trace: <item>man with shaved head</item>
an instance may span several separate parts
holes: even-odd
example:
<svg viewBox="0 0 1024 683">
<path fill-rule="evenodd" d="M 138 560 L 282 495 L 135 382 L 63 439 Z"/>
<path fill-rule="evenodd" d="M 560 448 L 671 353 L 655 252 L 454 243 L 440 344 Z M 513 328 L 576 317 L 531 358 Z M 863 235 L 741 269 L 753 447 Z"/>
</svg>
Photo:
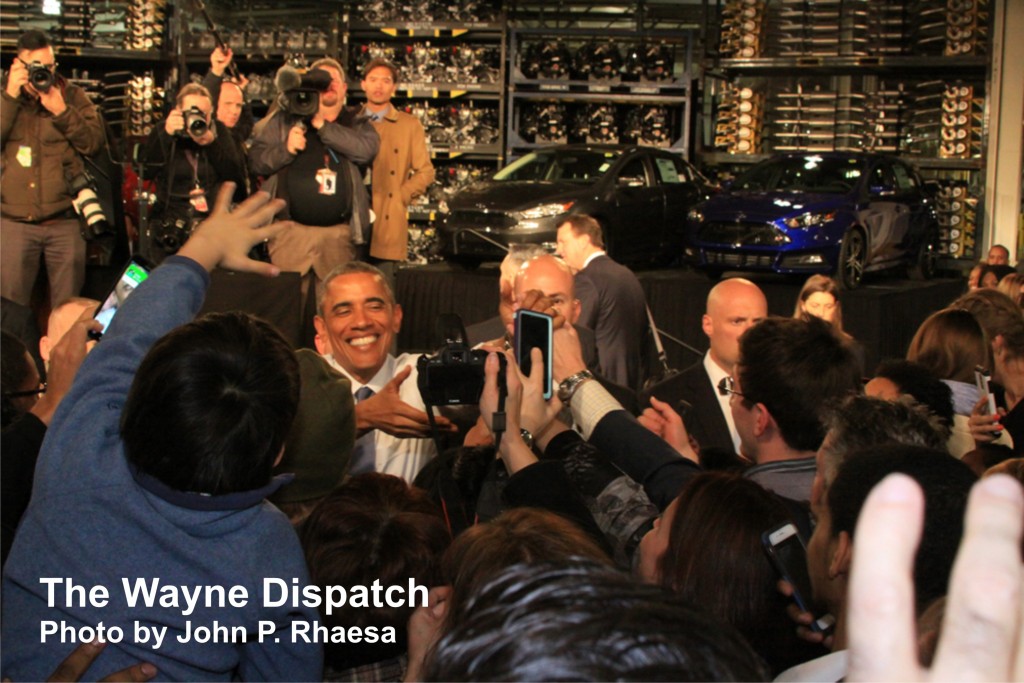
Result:
<svg viewBox="0 0 1024 683">
<path fill-rule="evenodd" d="M 709 293 L 702 322 L 703 331 L 709 337 L 710 347 L 703 359 L 656 389 L 653 395 L 660 400 L 665 401 L 682 414 L 688 432 L 702 448 L 719 448 L 739 452 L 740 441 L 729 405 L 728 395 L 722 396 L 717 388 L 719 383 L 733 372 L 739 357 L 739 338 L 748 329 L 767 316 L 767 301 L 759 287 L 751 281 L 739 277 L 719 282 Z M 691 407 L 681 410 L 687 403 Z"/>
</svg>

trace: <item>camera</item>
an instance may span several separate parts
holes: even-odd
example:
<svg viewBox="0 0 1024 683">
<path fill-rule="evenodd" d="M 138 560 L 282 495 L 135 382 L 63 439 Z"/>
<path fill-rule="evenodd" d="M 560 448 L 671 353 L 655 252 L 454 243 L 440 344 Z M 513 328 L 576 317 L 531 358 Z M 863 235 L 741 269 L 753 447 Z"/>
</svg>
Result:
<svg viewBox="0 0 1024 683">
<path fill-rule="evenodd" d="M 86 171 L 84 171 L 72 179 L 69 184 L 69 191 L 73 196 L 72 205 L 76 213 L 83 219 L 82 236 L 86 242 L 112 232 L 110 223 L 97 196 L 97 189 L 95 179 Z"/>
<path fill-rule="evenodd" d="M 276 80 L 278 87 L 281 92 L 279 102 L 281 109 L 291 115 L 304 118 L 316 114 L 319 108 L 320 100 L 320 94 L 328 90 L 332 82 L 332 77 L 325 69 L 313 69 L 301 75 L 295 70 L 284 66 L 279 72 Z"/>
<path fill-rule="evenodd" d="M 55 75 L 51 67 L 44 65 L 37 61 L 27 65 L 29 83 L 39 92 L 48 92 L 55 82 Z"/>
<path fill-rule="evenodd" d="M 417 383 L 424 404 L 430 406 L 473 404 L 479 403 L 485 380 L 484 368 L 488 353 L 482 350 L 470 349 L 465 342 L 465 334 L 461 319 L 456 314 L 441 314 L 438 324 L 445 332 L 446 344 L 433 356 L 421 355 L 417 361 L 418 378 Z M 504 355 L 498 354 L 500 365 L 498 382 L 499 390 L 503 390 L 506 364 Z"/>
<path fill-rule="evenodd" d="M 181 248 L 188 239 L 198 221 L 190 218 L 167 216 L 161 219 L 154 220 L 152 224 L 152 231 L 153 241 L 167 254 L 174 254 Z"/>
<path fill-rule="evenodd" d="M 183 112 L 184 124 L 182 134 L 195 138 L 200 138 L 206 134 L 209 128 L 209 124 L 205 113 L 197 107 L 193 106 Z"/>
</svg>

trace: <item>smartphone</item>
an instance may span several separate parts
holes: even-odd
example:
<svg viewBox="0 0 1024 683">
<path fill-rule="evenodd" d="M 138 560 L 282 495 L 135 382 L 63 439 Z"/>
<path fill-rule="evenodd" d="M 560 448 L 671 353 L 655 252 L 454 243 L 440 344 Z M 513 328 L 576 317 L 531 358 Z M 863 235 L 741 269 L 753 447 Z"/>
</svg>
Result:
<svg viewBox="0 0 1024 683">
<path fill-rule="evenodd" d="M 532 368 L 530 352 L 533 348 L 541 349 L 544 366 L 543 386 L 545 399 L 550 399 L 552 395 L 552 336 L 553 332 L 552 317 L 542 313 L 522 309 L 515 312 L 515 344 L 516 360 L 524 374 L 530 375 Z"/>
<path fill-rule="evenodd" d="M 997 415 L 996 401 L 990 387 L 991 375 L 986 369 L 980 366 L 976 366 L 975 373 L 976 384 L 980 394 L 986 397 L 987 401 L 986 415 Z M 1001 431 L 992 433 L 997 438 L 1001 435 Z"/>
<path fill-rule="evenodd" d="M 806 549 L 794 524 L 785 523 L 762 533 L 762 542 L 771 562 L 782 579 L 786 580 L 792 587 L 794 601 L 802 611 L 812 613 L 812 589 L 808 571 Z M 835 621 L 832 615 L 827 614 L 811 623 L 812 630 L 823 633 L 831 629 Z"/>
<path fill-rule="evenodd" d="M 133 256 L 123 269 L 106 297 L 97 309 L 93 317 L 102 324 L 102 329 L 95 332 L 90 332 L 89 336 L 97 340 L 105 333 L 119 308 L 132 292 L 144 281 L 148 278 L 151 270 L 150 266 L 140 258 Z"/>
</svg>

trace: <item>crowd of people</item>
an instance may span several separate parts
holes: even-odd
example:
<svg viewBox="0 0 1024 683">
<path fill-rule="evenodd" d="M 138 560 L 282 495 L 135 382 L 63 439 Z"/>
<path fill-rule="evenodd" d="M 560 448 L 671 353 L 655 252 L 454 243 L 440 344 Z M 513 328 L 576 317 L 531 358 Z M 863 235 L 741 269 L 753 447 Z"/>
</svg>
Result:
<svg viewBox="0 0 1024 683">
<path fill-rule="evenodd" d="M 981 285 L 927 318 L 902 357 L 865 369 L 863 347 L 842 328 L 841 292 L 824 276 L 811 277 L 788 318 L 768 315 L 767 300 L 757 283 L 734 277 L 711 288 L 701 325 L 710 343 L 704 358 L 668 381 L 646 388 L 637 344 L 649 316 L 635 276 L 606 255 L 598 221 L 580 215 L 559 226 L 557 255 L 517 248 L 506 257 L 499 284 L 499 311 L 474 329 L 479 401 L 452 410 L 423 400 L 425 372 L 412 354 L 394 354 L 404 317 L 393 287 L 394 263 L 404 256 L 404 208 L 434 177 L 419 125 L 389 104 L 394 93 L 395 67 L 371 61 L 363 78 L 368 103 L 346 108 L 344 73 L 330 58 L 312 65 L 323 73 L 318 112 L 298 121 L 285 105 L 255 125 L 247 152 L 237 85 L 222 79 L 231 53 L 216 50 L 207 86 L 187 85 L 149 143 L 149 150 L 163 161 L 158 214 L 186 222 L 175 248 L 124 303 L 98 344 L 90 340 L 96 301 L 69 298 L 56 302 L 40 350 L 48 362 L 43 386 L 27 348 L 4 335 L 2 676 L 13 681 L 120 676 L 131 680 L 1024 680 L 1024 316 L 1018 302 L 981 277 Z M 23 36 L 4 96 L 4 214 L 6 244 L 11 145 L 25 175 L 50 173 L 90 151 L 89 105 L 59 80 L 49 93 L 35 91 L 23 72 L 33 62 L 52 65 L 54 51 L 32 31 Z M 303 273 L 315 350 L 295 350 L 272 325 L 241 312 L 197 316 L 215 268 L 275 276 L 286 270 Z M 144 608 L 117 591 L 123 579 L 189 589 L 222 585 L 258 596 L 266 580 L 282 580 L 302 596 L 380 585 L 422 585 L 424 599 L 339 608 L 303 600 L 181 605 L 176 599 L 151 600 Z M 516 311 L 549 315 L 552 324 L 551 389 L 539 348 L 524 374 L 513 352 Z M 100 625 L 122 629 L 128 637 L 81 643 L 44 637 L 45 624 L 58 621 L 77 633 Z M 27 209 L 17 229 L 59 228 L 68 217 L 56 183 L 50 208 Z M 796 552 L 774 564 L 769 557 L 772 532 L 791 525 L 801 541 Z M 326 642 L 296 636 L 296 624 L 320 625 L 345 637 Z M 222 626 L 232 639 L 198 642 L 189 637 L 197 624 Z M 142 627 L 167 634 L 159 647 L 133 636 Z M 991 395 L 975 382 L 975 368 L 991 376 Z M 45 121 L 45 135 L 32 141 L 31 116 Z M 80 594 L 52 589 L 56 580 L 85 587 Z M 58 146 L 60 155 L 41 153 L 39 144 Z"/>
</svg>

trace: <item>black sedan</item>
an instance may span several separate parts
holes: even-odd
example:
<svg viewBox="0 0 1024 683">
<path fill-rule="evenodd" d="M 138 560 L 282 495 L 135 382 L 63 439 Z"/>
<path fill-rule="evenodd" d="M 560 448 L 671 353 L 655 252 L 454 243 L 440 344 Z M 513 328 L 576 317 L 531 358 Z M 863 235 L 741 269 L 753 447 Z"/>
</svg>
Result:
<svg viewBox="0 0 1024 683">
<path fill-rule="evenodd" d="M 449 260 L 472 266 L 486 260 L 502 260 L 508 245 L 519 243 L 542 244 L 554 252 L 557 228 L 569 214 L 589 214 L 602 224 L 607 251 L 617 261 L 632 265 L 667 262 L 683 250 L 685 217 L 690 208 L 707 197 L 712 185 L 688 163 L 669 150 L 639 146 L 579 144 L 538 149 L 514 161 L 489 179 L 469 186 L 451 199 L 439 231 L 442 254 Z"/>
</svg>

